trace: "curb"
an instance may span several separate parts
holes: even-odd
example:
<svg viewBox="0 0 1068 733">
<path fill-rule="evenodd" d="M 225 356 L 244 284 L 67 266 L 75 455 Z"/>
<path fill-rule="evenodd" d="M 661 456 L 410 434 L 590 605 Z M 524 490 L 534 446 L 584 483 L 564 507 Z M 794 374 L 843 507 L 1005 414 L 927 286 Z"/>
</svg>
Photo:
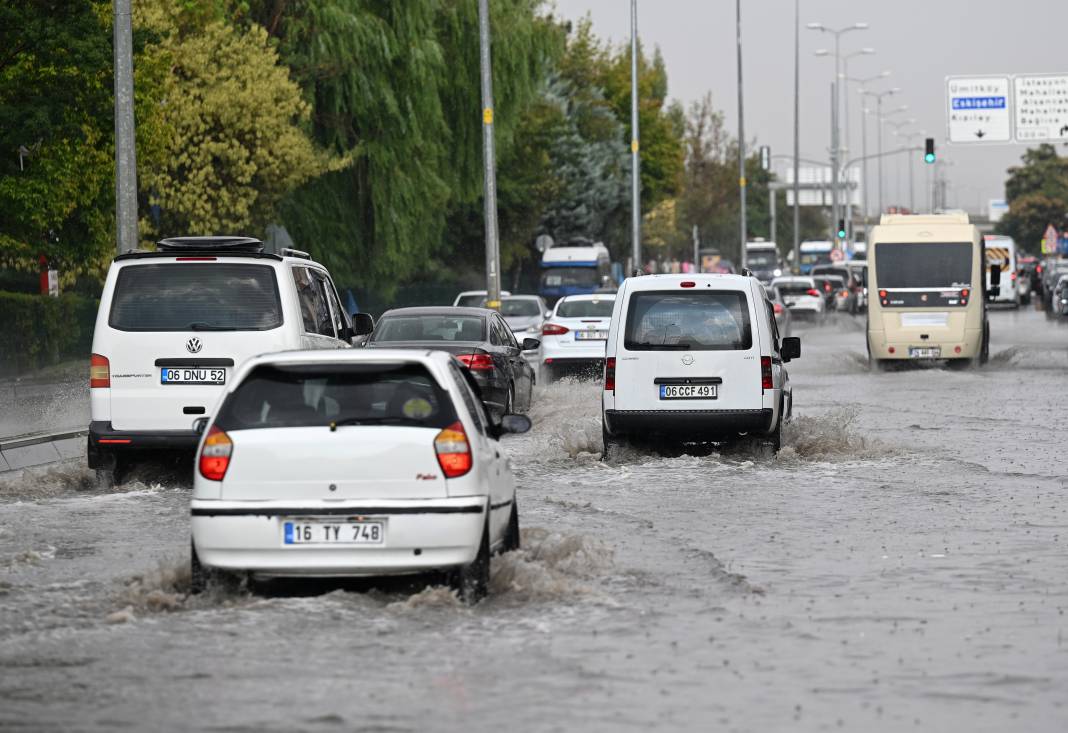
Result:
<svg viewBox="0 0 1068 733">
<path fill-rule="evenodd" d="M 81 456 L 84 448 L 84 439 L 88 430 L 74 430 L 31 434 L 0 438 L 0 473 L 42 465 Z"/>
</svg>

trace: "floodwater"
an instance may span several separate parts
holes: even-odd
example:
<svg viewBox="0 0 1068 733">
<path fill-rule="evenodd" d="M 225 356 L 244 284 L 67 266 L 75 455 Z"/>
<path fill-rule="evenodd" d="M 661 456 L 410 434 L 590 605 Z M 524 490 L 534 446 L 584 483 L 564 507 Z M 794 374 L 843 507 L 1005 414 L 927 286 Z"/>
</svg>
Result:
<svg viewBox="0 0 1068 733">
<path fill-rule="evenodd" d="M 613 464 L 601 463 L 597 385 L 567 383 L 539 389 L 534 432 L 505 441 L 516 465 L 524 549 L 495 560 L 491 597 L 473 609 L 462 606 L 445 590 L 407 581 L 381 584 L 288 583 L 188 597 L 188 479 L 171 471 L 146 469 L 113 492 L 100 493 L 77 462 L 0 478 L 0 728 L 14 730 L 204 729 L 234 731 L 700 730 L 751 731 L 885 730 L 1056 731 L 1068 730 L 1068 484 L 1063 429 L 1068 408 L 1068 328 L 1023 310 L 992 313 L 993 357 L 989 367 L 968 373 L 929 367 L 871 374 L 864 366 L 863 320 L 833 319 L 824 327 L 799 327 L 804 356 L 791 365 L 797 416 L 776 459 L 734 450 L 701 457 L 663 457 L 629 451 Z"/>
</svg>

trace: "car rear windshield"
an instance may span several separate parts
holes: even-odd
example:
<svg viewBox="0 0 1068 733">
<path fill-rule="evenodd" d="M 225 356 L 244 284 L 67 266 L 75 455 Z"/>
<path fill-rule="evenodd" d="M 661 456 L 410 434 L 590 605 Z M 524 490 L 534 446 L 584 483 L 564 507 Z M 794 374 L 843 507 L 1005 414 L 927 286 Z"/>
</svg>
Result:
<svg viewBox="0 0 1068 733">
<path fill-rule="evenodd" d="M 486 297 L 485 294 L 474 294 L 472 295 L 464 295 L 459 297 L 455 305 L 459 307 L 479 307 L 484 302 Z"/>
<path fill-rule="evenodd" d="M 809 295 L 808 291 L 814 289 L 814 285 L 804 282 L 791 282 L 787 283 L 780 283 L 777 287 L 782 295 L 789 296 Z"/>
<path fill-rule="evenodd" d="M 505 299 L 501 301 L 500 310 L 501 315 L 506 317 L 537 316 L 541 315 L 541 309 L 539 304 L 536 300 L 530 299 Z"/>
<path fill-rule="evenodd" d="M 124 266 L 119 272 L 112 299 L 109 324 L 112 328 L 125 331 L 183 331 L 198 330 L 243 331 L 271 330 L 282 325 L 282 312 L 274 269 L 268 266 L 242 263 L 154 263 Z"/>
<path fill-rule="evenodd" d="M 216 424 L 225 431 L 282 427 L 302 427 L 339 425 L 411 426 L 442 429 L 456 421 L 456 412 L 449 397 L 423 365 L 408 363 L 285 365 L 265 365 L 255 368 L 225 401 L 216 419 Z"/>
<path fill-rule="evenodd" d="M 374 343 L 389 342 L 418 341 L 484 341 L 485 323 L 481 316 L 462 316 L 422 315 L 420 316 L 402 316 L 384 317 L 377 326 L 371 339 Z"/>
<path fill-rule="evenodd" d="M 607 318 L 611 317 L 614 305 L 614 300 L 610 299 L 584 300 L 564 301 L 558 307 L 556 315 L 562 318 Z"/>
<path fill-rule="evenodd" d="M 710 291 L 685 292 L 671 291 L 651 291 L 634 293 L 630 298 L 625 335 L 625 348 L 630 351 L 681 350 L 707 351 L 718 350 L 747 350 L 753 346 L 747 300 L 744 293 L 737 291 Z"/>
<path fill-rule="evenodd" d="M 881 242 L 876 245 L 875 260 L 878 287 L 891 289 L 922 288 L 938 289 L 943 288 L 970 287 L 971 283 L 973 244 L 969 242 L 931 243 L 893 243 Z"/>
</svg>

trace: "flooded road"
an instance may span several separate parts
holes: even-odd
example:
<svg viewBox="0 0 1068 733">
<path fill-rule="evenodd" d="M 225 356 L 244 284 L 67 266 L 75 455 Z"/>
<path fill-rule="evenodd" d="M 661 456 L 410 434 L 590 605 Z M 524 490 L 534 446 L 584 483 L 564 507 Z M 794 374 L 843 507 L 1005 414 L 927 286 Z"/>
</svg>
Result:
<svg viewBox="0 0 1068 733">
<path fill-rule="evenodd" d="M 1068 408 L 1068 329 L 1026 310 L 992 313 L 992 364 L 972 373 L 930 367 L 871 374 L 864 364 L 863 320 L 833 319 L 823 328 L 799 328 L 804 357 L 791 365 L 796 414 L 777 459 L 737 451 L 667 458 L 630 451 L 614 464 L 601 463 L 597 384 L 563 384 L 539 389 L 534 432 L 505 441 L 516 465 L 524 549 L 495 560 L 491 597 L 475 608 L 462 607 L 445 590 L 414 584 L 281 584 L 188 598 L 188 480 L 180 474 L 147 470 L 111 494 L 94 492 L 87 470 L 74 463 L 0 478 L 0 728 L 15 730 L 201 729 L 235 731 L 609 730 L 1068 730 L 1068 458 L 1063 427 Z"/>
</svg>

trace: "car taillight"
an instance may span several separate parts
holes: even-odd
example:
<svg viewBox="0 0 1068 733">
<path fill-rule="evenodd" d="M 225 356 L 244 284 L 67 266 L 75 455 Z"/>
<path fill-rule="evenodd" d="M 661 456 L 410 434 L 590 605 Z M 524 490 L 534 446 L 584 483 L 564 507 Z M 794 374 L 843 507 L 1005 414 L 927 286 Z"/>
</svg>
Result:
<svg viewBox="0 0 1068 733">
<path fill-rule="evenodd" d="M 232 441 L 226 433 L 213 424 L 208 432 L 201 450 L 199 460 L 199 471 L 204 478 L 215 481 L 221 481 L 225 475 L 231 459 L 233 447 Z"/>
<path fill-rule="evenodd" d="M 845 289 L 844 289 L 839 292 L 840 297 L 848 297 L 849 293 L 849 291 Z"/>
<path fill-rule="evenodd" d="M 968 297 L 970 292 L 969 289 L 964 289 L 961 291 L 961 295 L 964 299 Z"/>
<path fill-rule="evenodd" d="M 609 357 L 605 360 L 604 383 L 604 390 L 615 392 L 615 381 L 616 359 L 615 357 Z"/>
<path fill-rule="evenodd" d="M 447 478 L 456 478 L 468 473 L 473 465 L 469 443 L 461 421 L 456 421 L 439 432 L 433 441 L 439 465 Z"/>
<path fill-rule="evenodd" d="M 775 314 L 781 314 L 783 311 L 782 305 L 778 303 L 773 303 L 773 309 Z"/>
<path fill-rule="evenodd" d="M 879 290 L 879 296 L 884 299 L 887 298 L 887 291 L 885 290 Z"/>
<path fill-rule="evenodd" d="M 1011 274 L 1010 272 L 1010 280 L 1016 280 L 1017 278 L 1017 274 L 1016 272 L 1012 272 Z"/>
<path fill-rule="evenodd" d="M 806 291 L 807 296 L 808 295 L 814 297 L 820 297 L 820 295 L 819 291 L 813 288 L 811 288 Z"/>
<path fill-rule="evenodd" d="M 90 364 L 90 388 L 110 388 L 110 366 L 108 358 L 98 354 L 92 354 Z"/>
<path fill-rule="evenodd" d="M 824 283 L 824 290 L 827 292 L 831 292 L 831 285 L 828 283 Z"/>
<path fill-rule="evenodd" d="M 772 360 L 770 356 L 761 356 L 762 391 L 774 389 L 772 371 Z"/>
<path fill-rule="evenodd" d="M 697 284 L 693 281 L 684 281 L 680 283 L 680 287 L 685 288 L 694 288 Z"/>
<path fill-rule="evenodd" d="M 474 353 L 476 354 L 465 354 L 457 355 L 457 357 L 462 364 L 471 371 L 488 371 L 494 368 L 492 356 L 487 354 Z"/>
<path fill-rule="evenodd" d="M 569 329 L 566 327 L 558 324 L 546 323 L 542 328 L 542 335 L 562 335 L 568 333 Z"/>
<path fill-rule="evenodd" d="M 1041 274 L 1043 270 L 1043 267 L 1040 265 L 1039 264 L 1036 268 L 1036 272 L 1039 274 Z"/>
</svg>

